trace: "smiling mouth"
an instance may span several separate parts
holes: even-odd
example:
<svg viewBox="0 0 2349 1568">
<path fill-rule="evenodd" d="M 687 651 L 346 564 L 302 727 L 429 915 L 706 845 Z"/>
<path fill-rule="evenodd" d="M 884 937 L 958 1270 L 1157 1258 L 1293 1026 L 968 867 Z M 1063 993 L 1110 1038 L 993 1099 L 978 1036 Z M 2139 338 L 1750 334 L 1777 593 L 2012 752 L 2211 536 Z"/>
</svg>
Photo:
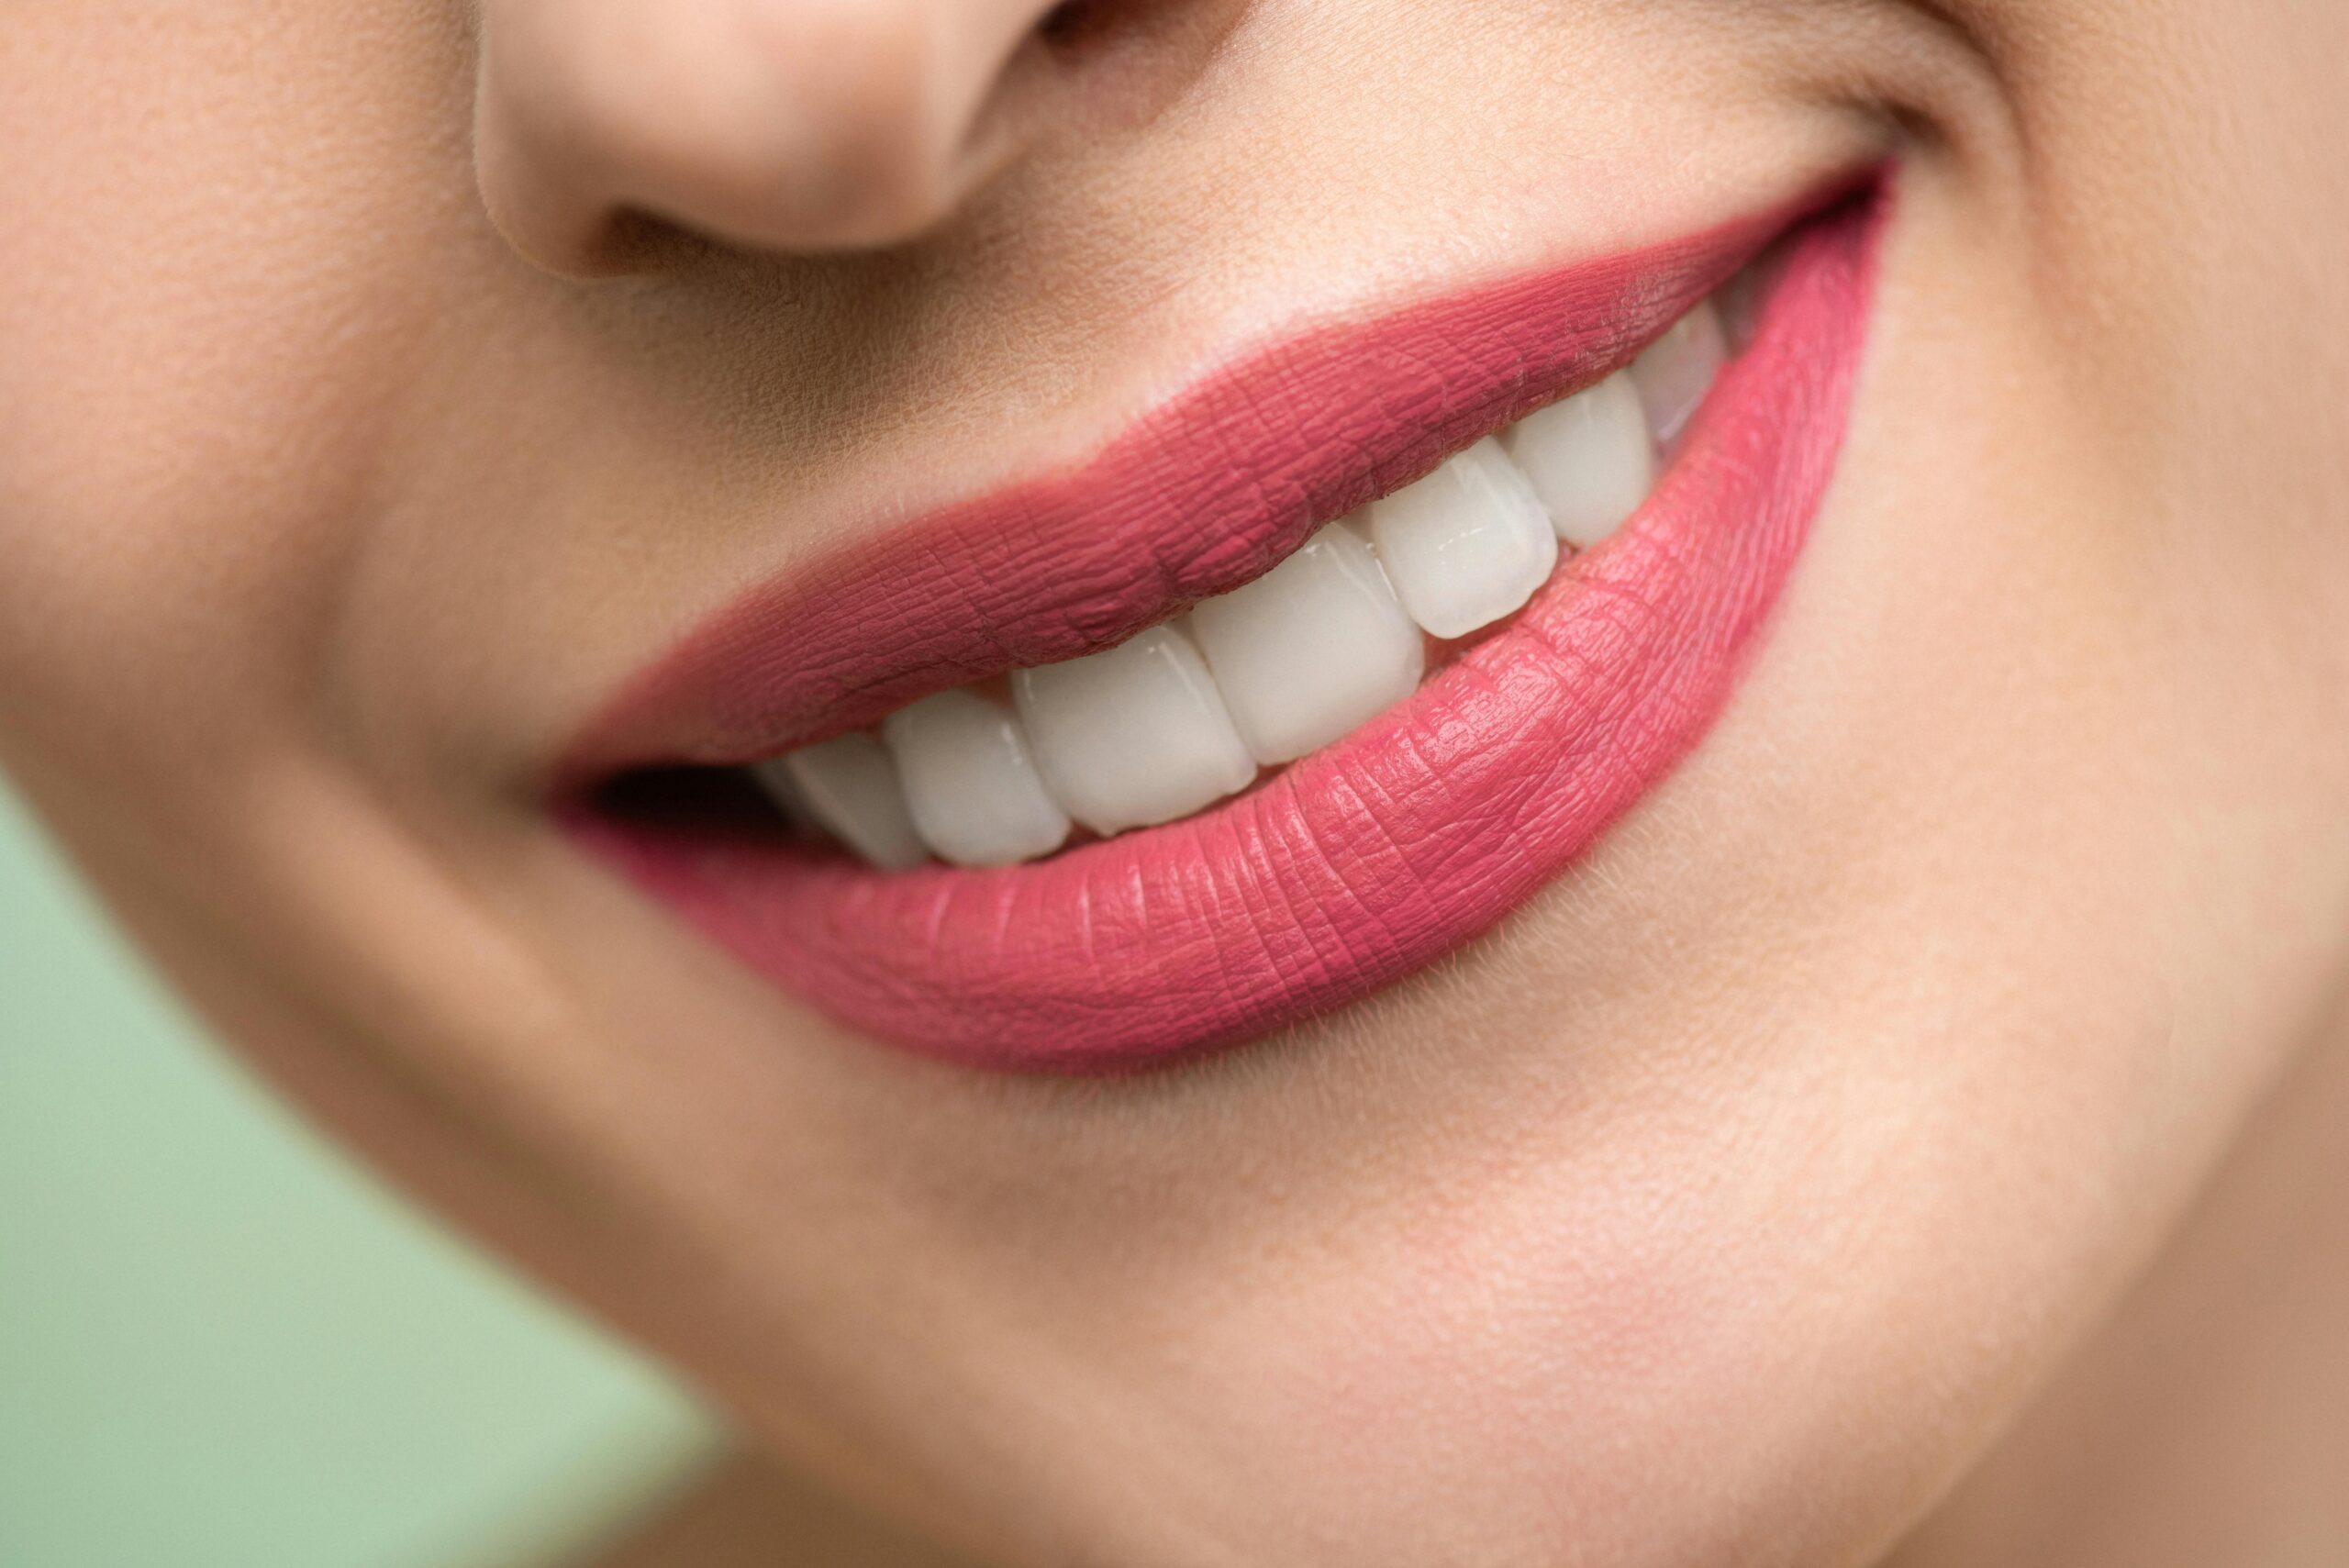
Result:
<svg viewBox="0 0 2349 1568">
<path fill-rule="evenodd" d="M 1644 252 L 1513 280 L 1286 339 L 1207 376 L 1080 465 L 957 506 L 745 596 L 620 693 L 558 768 L 557 812 L 576 840 L 784 989 L 872 1036 L 970 1066 L 1070 1073 L 1130 1072 L 1253 1039 L 1371 994 L 1473 939 L 1562 872 L 1702 738 L 1732 690 L 1829 484 L 1865 337 L 1876 240 L 1889 206 L 1884 180 Z"/>
</svg>

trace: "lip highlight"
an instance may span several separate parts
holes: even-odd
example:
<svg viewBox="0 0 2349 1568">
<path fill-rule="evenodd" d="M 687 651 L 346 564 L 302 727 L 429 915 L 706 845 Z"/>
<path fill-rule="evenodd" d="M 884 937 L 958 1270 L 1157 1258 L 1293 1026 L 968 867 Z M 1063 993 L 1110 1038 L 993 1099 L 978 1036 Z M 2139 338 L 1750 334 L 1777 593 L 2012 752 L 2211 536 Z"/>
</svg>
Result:
<svg viewBox="0 0 2349 1568">
<path fill-rule="evenodd" d="M 1514 280 L 1287 339 L 1207 375 L 1081 465 L 968 502 L 744 596 L 619 694 L 557 768 L 559 815 L 573 838 L 756 970 L 842 1023 L 920 1052 L 982 1068 L 1094 1073 L 1138 1070 L 1247 1040 L 1368 995 L 1480 934 L 1561 872 L 1701 739 L 1731 694 L 1830 483 L 1865 339 L 1876 242 L 1888 202 L 1883 184 L 1638 253 Z M 1727 367 L 1645 507 L 1615 539 L 1565 564 L 1523 610 L 1367 727 L 1201 815 L 1014 867 L 879 872 L 774 835 L 637 818 L 602 807 L 596 787 L 638 769 L 740 764 L 865 724 L 931 691 L 1097 651 L 1271 569 L 1319 525 L 1402 485 L 1475 439 L 1610 373 L 1783 234 L 1788 243 L 1750 347 Z"/>
</svg>

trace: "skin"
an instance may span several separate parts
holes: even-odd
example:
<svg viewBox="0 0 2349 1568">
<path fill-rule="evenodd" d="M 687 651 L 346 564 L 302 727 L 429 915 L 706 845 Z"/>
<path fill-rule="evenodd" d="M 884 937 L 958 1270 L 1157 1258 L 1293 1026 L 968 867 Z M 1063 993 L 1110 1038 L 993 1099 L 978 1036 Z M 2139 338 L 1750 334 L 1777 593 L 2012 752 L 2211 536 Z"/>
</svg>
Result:
<svg viewBox="0 0 2349 1568">
<path fill-rule="evenodd" d="M 485 4 L 17 0 L 0 39 L 0 759 L 169 974 L 264 1072 L 416 1194 L 669 1360 L 733 1413 L 754 1451 L 667 1562 L 711 1562 L 852 1496 L 874 1560 L 1157 1563 L 2317 1563 L 2349 1547 L 2336 1479 L 2349 1461 L 2349 1244 L 2337 1222 L 2349 967 L 2349 358 L 2347 8 L 2175 0 L 1598 0 L 1138 1 L 1048 43 L 1028 0 L 485 0 Z M 745 583 L 1101 441 L 1153 395 L 1234 347 L 1307 318 L 1695 231 L 1891 151 L 1905 161 L 1871 351 L 1838 482 L 1764 654 L 1720 728 L 1587 862 L 1458 960 L 1290 1038 L 1191 1071 L 1109 1086 L 986 1079 L 874 1050 L 758 984 L 578 855 L 550 827 L 532 780 L 616 684 Z"/>
</svg>

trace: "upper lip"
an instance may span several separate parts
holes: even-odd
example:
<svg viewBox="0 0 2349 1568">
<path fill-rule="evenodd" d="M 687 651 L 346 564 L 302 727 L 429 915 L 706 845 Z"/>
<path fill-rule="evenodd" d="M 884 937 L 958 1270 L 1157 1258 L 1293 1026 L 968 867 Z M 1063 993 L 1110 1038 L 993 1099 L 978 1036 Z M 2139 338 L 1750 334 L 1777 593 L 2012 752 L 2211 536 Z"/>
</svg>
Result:
<svg viewBox="0 0 2349 1568">
<path fill-rule="evenodd" d="M 1654 686 L 1680 706 L 1641 757 L 1544 781 L 1577 815 L 1568 821 L 1503 779 L 1483 803 L 1460 780 L 1443 784 L 1457 828 L 1502 835 L 1499 861 L 1471 865 L 1452 827 L 1423 864 L 1367 866 L 1372 874 L 1459 884 L 1408 917 L 1342 866 L 1315 893 L 1276 811 L 1310 812 L 1316 763 L 1371 743 L 1361 734 L 1209 816 L 1005 871 L 880 873 L 735 845 L 681 844 L 628 830 L 586 805 L 595 786 L 639 768 L 744 763 L 864 725 L 934 690 L 1096 651 L 1270 570 L 1320 525 L 1425 473 L 1450 453 L 1609 373 L 1801 220 L 1839 210 L 1842 294 L 1862 295 L 1869 183 L 1845 180 L 1799 204 L 1650 250 L 1425 301 L 1375 319 L 1324 325 L 1244 356 L 1151 411 L 1090 460 L 963 503 L 749 592 L 627 684 L 560 759 L 554 784 L 583 835 L 746 958 L 847 1021 L 961 1060 L 1025 1067 L 1121 1068 L 1239 1039 L 1361 994 L 1473 936 L 1560 867 L 1700 734 L 1795 550 L 1826 474 L 1805 452 L 1772 482 L 1787 492 L 1786 518 L 1710 518 L 1702 491 L 1752 489 L 1756 453 L 1707 455 L 1703 429 L 1650 508 L 1688 514 L 1615 542 L 1606 570 L 1569 571 L 1524 613 L 1530 626 L 1471 654 L 1470 679 L 1505 673 L 1512 641 L 1534 637 L 1591 684 L 1531 734 L 1522 715 L 1492 741 L 1591 751 Z M 1817 417 L 1831 458 L 1859 334 L 1855 318 L 1845 340 L 1780 348 L 1788 363 L 1830 355 L 1821 384 L 1772 389 L 1792 406 L 1781 418 Z M 1580 639 L 1542 621 L 1550 600 L 1616 594 L 1644 618 L 1609 630 L 1603 606 Z M 1228 932 L 1252 956 L 1198 951 L 1224 936 L 1182 921 L 1245 924 L 1259 895 L 1312 930 Z M 1297 900 L 1327 895 L 1371 910 L 1351 940 Z M 989 931 L 960 948 L 952 912 L 977 906 Z M 1188 853 L 1238 856 L 1232 865 L 1163 863 L 1186 827 Z M 1259 829 L 1247 844 L 1204 840 L 1245 812 Z M 1758 530 L 1752 542 L 1715 537 L 1737 526 Z M 1371 728 L 1406 722 L 1419 698 Z M 1105 911 L 1119 897 L 1157 904 Z"/>
<path fill-rule="evenodd" d="M 556 789 L 568 794 L 633 768 L 746 763 L 858 728 L 935 690 L 1095 652 L 1269 571 L 1321 525 L 1429 472 L 1446 456 L 1614 371 L 1798 220 L 1852 191 L 1847 179 L 1788 209 L 1756 215 L 1642 252 L 1431 300 L 1372 320 L 1331 323 L 1267 346 L 1152 409 L 1090 460 L 947 506 L 876 539 L 799 567 L 740 595 L 629 682 L 559 759 Z"/>
</svg>

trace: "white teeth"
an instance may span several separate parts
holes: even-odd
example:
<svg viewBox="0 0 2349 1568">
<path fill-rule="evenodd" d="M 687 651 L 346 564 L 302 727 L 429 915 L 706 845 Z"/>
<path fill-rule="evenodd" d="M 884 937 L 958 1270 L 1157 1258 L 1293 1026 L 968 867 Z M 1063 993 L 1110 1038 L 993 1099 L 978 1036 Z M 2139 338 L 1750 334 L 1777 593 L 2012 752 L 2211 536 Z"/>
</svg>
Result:
<svg viewBox="0 0 2349 1568">
<path fill-rule="evenodd" d="M 1540 498 L 1497 442 L 1488 438 L 1450 459 L 1423 479 L 1373 504 L 1367 516 L 1376 555 L 1405 610 L 1429 633 L 1442 639 L 1462 637 L 1517 611 L 1548 578 L 1557 560 L 1557 538 Z"/>
<path fill-rule="evenodd" d="M 1017 672 L 1012 678 L 1014 698 L 1043 775 L 1056 798 L 1079 821 L 1100 835 L 1174 820 L 1247 786 L 1257 770 L 1197 650 L 1179 628 L 1162 625 L 1108 651 L 1067 662 Z"/>
<path fill-rule="evenodd" d="M 1703 401 L 1729 352 L 1716 308 L 1708 301 L 1698 305 L 1641 353 L 1627 372 L 1637 388 L 1657 446 L 1669 451 Z"/>
<path fill-rule="evenodd" d="M 934 694 L 885 718 L 881 732 L 897 763 L 913 824 L 930 849 L 941 858 L 966 866 L 1001 865 L 1050 853 L 1064 840 L 1072 824 L 1041 782 L 1019 723 L 1011 712 L 964 689 Z"/>
<path fill-rule="evenodd" d="M 1653 445 L 1639 394 L 1626 373 L 1619 373 L 1571 397 L 1529 416 L 1505 435 L 1507 449 L 1547 508 L 1558 537 L 1579 549 L 1589 549 L 1608 537 L 1643 505 L 1653 481 Z"/>
<path fill-rule="evenodd" d="M 1415 690 L 1424 665 L 1423 641 L 1364 541 L 1339 523 L 1325 526 L 1292 556 L 1253 583 L 1194 607 L 1191 625 L 1237 728 L 1255 760 L 1267 765 L 1292 761 L 1338 739 Z"/>
<path fill-rule="evenodd" d="M 1178 819 L 1250 786 L 1259 766 L 1291 762 L 1340 739 L 1416 691 L 1425 668 L 1424 636 L 1458 639 L 1515 613 L 1552 576 L 1561 542 L 1583 550 L 1602 542 L 1640 509 L 1731 353 L 1721 312 L 1709 300 L 1685 316 L 1624 370 L 1454 455 L 1424 478 L 1315 533 L 1295 554 L 1254 582 L 1196 606 L 1186 622 L 1154 628 L 1098 654 L 1010 673 L 1011 707 L 969 688 L 935 694 L 888 717 L 874 736 L 852 733 L 752 767 L 785 815 L 814 823 L 880 869 L 902 870 L 934 855 L 964 866 L 996 866 L 1037 858 L 1061 848 L 1076 820 L 1102 837 Z"/>
<path fill-rule="evenodd" d="M 906 870 L 925 861 L 929 855 L 908 814 L 896 763 L 876 738 L 857 731 L 757 764 L 752 771 L 787 814 L 804 811 L 816 823 L 876 866 L 892 870 Z"/>
</svg>

